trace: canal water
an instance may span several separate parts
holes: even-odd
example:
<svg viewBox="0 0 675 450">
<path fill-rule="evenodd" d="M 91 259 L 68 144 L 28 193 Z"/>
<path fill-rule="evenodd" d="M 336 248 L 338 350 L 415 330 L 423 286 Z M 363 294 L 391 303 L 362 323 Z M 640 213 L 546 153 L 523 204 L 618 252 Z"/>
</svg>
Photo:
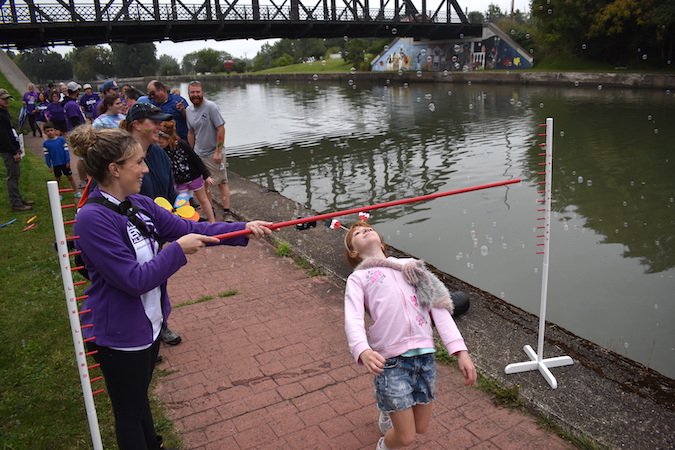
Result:
<svg viewBox="0 0 675 450">
<path fill-rule="evenodd" d="M 674 92 L 663 90 L 619 90 L 593 86 L 547 87 L 438 83 L 403 83 L 394 75 L 379 85 L 364 85 L 352 79 L 340 84 L 311 80 L 296 83 L 275 80 L 265 83 L 204 85 L 207 97 L 218 104 L 227 122 L 226 149 L 229 169 L 321 213 L 325 213 L 505 180 L 521 178 L 521 183 L 374 211 L 369 221 L 383 234 L 387 242 L 467 282 L 538 316 L 543 270 L 538 236 L 541 169 L 544 122 L 553 117 L 553 198 L 547 320 L 675 379 L 675 106 Z M 348 226 L 356 217 L 344 217 L 341 221 Z"/>
</svg>

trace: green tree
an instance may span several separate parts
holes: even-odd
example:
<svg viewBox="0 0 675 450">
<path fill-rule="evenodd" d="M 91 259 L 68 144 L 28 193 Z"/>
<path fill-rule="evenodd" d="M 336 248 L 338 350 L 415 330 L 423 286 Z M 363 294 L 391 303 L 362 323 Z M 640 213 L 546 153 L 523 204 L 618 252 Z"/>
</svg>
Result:
<svg viewBox="0 0 675 450">
<path fill-rule="evenodd" d="M 363 68 L 364 57 L 366 56 L 366 52 L 368 48 L 368 41 L 364 39 L 350 39 L 346 42 L 345 47 L 345 52 L 343 52 L 343 58 L 346 62 L 350 62 L 356 69 L 362 70 Z"/>
<path fill-rule="evenodd" d="M 294 60 L 292 56 L 288 54 L 284 54 L 273 62 L 273 67 L 281 67 L 293 64 Z"/>
<path fill-rule="evenodd" d="M 110 44 L 112 51 L 112 70 L 115 75 L 119 77 L 132 77 L 153 75 L 157 73 L 159 68 L 158 61 L 156 55 L 156 48 L 154 43 L 126 44 L 114 43 Z"/>
<path fill-rule="evenodd" d="M 158 66 L 159 68 L 158 75 L 162 76 L 181 75 L 180 66 L 177 60 L 173 57 L 169 55 L 161 55 L 158 60 Z"/>
<path fill-rule="evenodd" d="M 72 49 L 65 57 L 71 63 L 73 74 L 76 80 L 94 80 L 100 77 L 108 77 L 113 75 L 111 63 L 111 51 L 101 46 L 83 46 Z"/>
<path fill-rule="evenodd" d="M 485 13 L 485 22 L 495 22 L 501 18 L 506 17 L 499 6 L 494 4 L 490 4 L 487 11 Z"/>
<path fill-rule="evenodd" d="M 273 53 L 272 46 L 268 43 L 266 43 L 261 46 L 261 48 L 253 59 L 253 71 L 258 71 L 266 69 L 272 67 L 273 61 Z"/>
<path fill-rule="evenodd" d="M 37 48 L 32 50 L 23 51 L 14 58 L 14 61 L 29 78 L 35 82 L 42 83 L 53 81 L 67 80 L 72 78 L 72 67 L 69 61 L 65 60 L 61 54 L 53 51 L 49 51 L 45 48 Z"/>
<path fill-rule="evenodd" d="M 472 11 L 468 13 L 468 21 L 471 23 L 485 23 L 485 18 L 484 14 L 478 11 Z"/>
<path fill-rule="evenodd" d="M 661 45 L 661 50 L 660 54 L 662 59 L 668 64 L 668 60 L 672 62 L 675 43 L 675 0 L 666 0 L 655 7 L 651 19 L 652 24 L 656 27 L 656 39 Z"/>
<path fill-rule="evenodd" d="M 233 57 L 227 52 L 207 48 L 194 52 L 188 54 L 183 57 L 182 64 L 184 73 L 214 73 L 223 72 L 223 61 L 233 59 Z"/>
</svg>

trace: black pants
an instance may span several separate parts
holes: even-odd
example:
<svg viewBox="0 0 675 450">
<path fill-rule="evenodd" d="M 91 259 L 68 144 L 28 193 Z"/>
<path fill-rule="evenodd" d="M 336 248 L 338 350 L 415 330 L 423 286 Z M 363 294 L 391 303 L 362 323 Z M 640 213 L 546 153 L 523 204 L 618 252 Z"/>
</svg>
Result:
<svg viewBox="0 0 675 450">
<path fill-rule="evenodd" d="M 159 350 L 159 338 L 150 348 L 138 351 L 121 351 L 99 346 L 91 342 L 86 344 L 90 351 L 99 350 L 93 357 L 99 363 L 106 383 L 107 391 L 111 399 L 115 420 L 115 427 L 117 442 L 120 450 L 142 450 L 159 448 L 159 443 L 155 430 L 148 395 L 148 391 L 155 363 Z"/>
<path fill-rule="evenodd" d="M 42 137 L 42 131 L 38 125 L 36 123 L 36 116 L 33 114 L 28 113 L 30 114 L 27 115 L 28 122 L 31 130 L 33 134 L 33 136 L 36 136 L 36 131 L 39 132 L 40 137 Z"/>
</svg>

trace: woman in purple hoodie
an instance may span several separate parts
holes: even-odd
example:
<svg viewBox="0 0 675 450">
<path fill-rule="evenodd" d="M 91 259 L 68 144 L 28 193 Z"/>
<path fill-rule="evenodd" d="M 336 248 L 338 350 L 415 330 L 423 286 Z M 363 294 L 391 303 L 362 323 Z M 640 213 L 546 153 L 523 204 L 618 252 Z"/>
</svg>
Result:
<svg viewBox="0 0 675 450">
<path fill-rule="evenodd" d="M 145 161 L 145 150 L 133 136 L 119 128 L 95 129 L 87 124 L 74 129 L 68 140 L 77 155 L 83 157 L 87 173 L 99 184 L 77 215 L 74 230 L 91 283 L 85 293 L 87 297 L 82 307 L 81 321 L 83 338 L 96 338 L 86 343 L 89 350 L 97 352 L 92 356 L 100 365 L 112 403 L 115 420 L 117 442 L 120 449 L 162 449 L 162 439 L 155 432 L 148 396 L 148 391 L 159 347 L 159 333 L 171 310 L 166 285 L 168 278 L 188 262 L 185 255 L 194 253 L 206 245 L 247 245 L 247 237 L 243 236 L 221 241 L 211 236 L 248 228 L 256 238 L 270 233 L 270 222 L 226 223 L 195 222 L 183 219 L 156 205 L 152 199 L 139 194 L 144 175 L 149 171 Z"/>
</svg>

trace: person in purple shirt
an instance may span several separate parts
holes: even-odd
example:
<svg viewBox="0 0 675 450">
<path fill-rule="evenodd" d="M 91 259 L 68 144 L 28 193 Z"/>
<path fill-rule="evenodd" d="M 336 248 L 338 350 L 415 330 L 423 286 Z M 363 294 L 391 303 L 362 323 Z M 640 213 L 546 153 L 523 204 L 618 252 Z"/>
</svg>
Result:
<svg viewBox="0 0 675 450">
<path fill-rule="evenodd" d="M 171 114 L 176 124 L 176 131 L 180 138 L 187 141 L 188 132 L 188 128 L 186 120 L 186 109 L 188 105 L 187 101 L 183 98 L 170 92 L 167 86 L 157 80 L 153 80 L 148 83 L 147 90 L 147 96 L 151 103 L 159 107 L 164 113 Z"/>
<path fill-rule="evenodd" d="M 33 83 L 28 83 L 27 87 L 28 91 L 23 96 L 22 101 L 23 105 L 26 109 L 27 117 L 30 128 L 34 138 L 36 135 L 36 131 L 39 132 L 39 136 L 43 138 L 42 131 L 36 124 L 36 103 L 38 98 L 38 94 Z"/>
<path fill-rule="evenodd" d="M 39 92 L 37 101 L 35 105 L 36 115 L 35 113 L 35 118 L 37 126 L 41 129 L 43 124 L 48 121 L 45 116 L 45 111 L 50 103 L 47 98 L 47 94 L 43 92 Z"/>
<path fill-rule="evenodd" d="M 60 131 L 62 136 L 65 138 L 67 134 L 68 130 L 66 115 L 64 108 L 60 101 L 60 91 L 54 90 L 49 93 L 49 98 L 51 101 L 47 106 L 45 113 L 46 118 L 53 124 L 56 129 Z"/>
<path fill-rule="evenodd" d="M 97 93 L 92 93 L 92 89 L 91 85 L 87 83 L 83 87 L 85 93 L 81 96 L 79 100 L 79 104 L 83 111 L 86 117 L 91 121 L 95 104 L 101 99 Z"/>
<path fill-rule="evenodd" d="M 81 312 L 82 334 L 93 357 L 100 365 L 114 412 L 117 443 L 120 449 L 163 449 L 161 436 L 156 434 L 148 396 L 148 392 L 160 344 L 160 329 L 172 310 L 167 289 L 167 279 L 188 262 L 186 255 L 195 253 L 207 245 L 245 246 L 248 242 L 246 235 L 220 241 L 212 236 L 247 229 L 257 238 L 270 233 L 271 222 L 258 221 L 233 223 L 219 222 L 213 224 L 183 219 L 159 206 L 150 198 L 139 194 L 143 177 L 149 171 L 145 161 L 145 151 L 136 138 L 120 128 L 95 129 L 87 124 L 71 132 L 70 143 L 76 154 L 85 161 L 87 171 L 98 184 L 77 214 L 74 232 L 79 237 L 76 241 L 91 283 L 86 292 Z"/>
<path fill-rule="evenodd" d="M 63 101 L 63 105 L 66 115 L 69 131 L 71 131 L 78 126 L 84 124 L 86 121 L 85 117 L 78 103 L 79 92 L 81 87 L 77 82 L 72 81 L 67 84 L 67 95 Z"/>
</svg>

